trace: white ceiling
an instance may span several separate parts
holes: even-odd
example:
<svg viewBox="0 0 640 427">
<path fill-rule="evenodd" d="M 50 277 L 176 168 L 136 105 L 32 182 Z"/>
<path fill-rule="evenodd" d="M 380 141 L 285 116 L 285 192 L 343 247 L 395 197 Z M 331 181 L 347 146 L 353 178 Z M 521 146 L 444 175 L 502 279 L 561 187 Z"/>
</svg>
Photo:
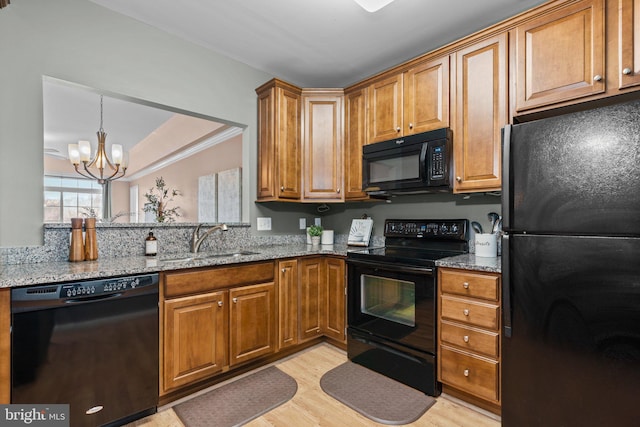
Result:
<svg viewBox="0 0 640 427">
<path fill-rule="evenodd" d="M 186 39 L 302 87 L 345 87 L 369 76 L 491 25 L 546 1 L 544 0 L 396 0 L 375 13 L 368 13 L 351 0 L 90 0 L 95 3 Z"/>
</svg>

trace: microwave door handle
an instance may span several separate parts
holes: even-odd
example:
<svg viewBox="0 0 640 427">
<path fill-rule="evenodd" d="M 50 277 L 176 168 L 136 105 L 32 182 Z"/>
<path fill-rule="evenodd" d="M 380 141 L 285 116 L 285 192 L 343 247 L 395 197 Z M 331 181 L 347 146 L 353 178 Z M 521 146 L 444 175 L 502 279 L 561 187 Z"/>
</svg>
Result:
<svg viewBox="0 0 640 427">
<path fill-rule="evenodd" d="M 429 144 L 430 143 L 426 142 L 422 144 L 419 161 L 419 171 L 420 177 L 422 182 L 426 183 L 428 185 L 430 182 L 430 178 L 428 175 L 428 171 L 427 158 L 429 150 Z"/>
</svg>

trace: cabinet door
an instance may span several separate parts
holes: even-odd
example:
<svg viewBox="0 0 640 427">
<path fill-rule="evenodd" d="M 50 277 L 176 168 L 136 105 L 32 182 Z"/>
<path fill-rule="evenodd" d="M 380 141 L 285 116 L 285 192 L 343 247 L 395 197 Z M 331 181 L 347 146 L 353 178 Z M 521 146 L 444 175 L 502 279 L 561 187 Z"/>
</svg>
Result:
<svg viewBox="0 0 640 427">
<path fill-rule="evenodd" d="M 323 258 L 319 257 L 299 260 L 299 271 L 300 275 L 299 284 L 299 292 L 300 310 L 299 315 L 300 329 L 299 336 L 301 341 L 311 339 L 320 336 L 321 330 L 321 285 L 323 277 L 322 270 L 322 264 Z"/>
<path fill-rule="evenodd" d="M 274 352 L 276 348 L 276 324 L 275 283 L 267 283 L 234 288 L 229 291 L 230 305 L 230 339 L 230 356 L 229 365 L 231 366 Z"/>
<path fill-rule="evenodd" d="M 227 332 L 228 328 L 227 319 L 227 291 L 220 291 L 199 295 L 172 299 L 164 301 L 164 382 L 163 387 L 164 391 L 177 387 L 211 376 L 220 371 L 226 364 Z"/>
<path fill-rule="evenodd" d="M 401 135 L 403 119 L 402 114 L 402 103 L 403 85 L 402 74 L 398 74 L 371 84 L 368 89 L 368 97 L 369 107 L 368 118 L 369 122 L 368 129 L 368 139 L 367 143 L 379 142 L 395 138 Z"/>
<path fill-rule="evenodd" d="M 620 26 L 618 34 L 619 38 L 619 88 L 625 88 L 640 85 L 640 0 L 619 0 L 618 7 L 618 25 Z"/>
<path fill-rule="evenodd" d="M 507 107 L 507 34 L 502 34 L 477 43 L 457 52 L 455 64 L 456 83 L 451 90 L 456 92 L 455 117 L 453 128 L 454 150 L 455 193 L 465 192 L 499 190 L 501 183 L 501 128 L 508 122 Z"/>
<path fill-rule="evenodd" d="M 300 129 L 301 113 L 301 97 L 299 93 L 283 88 L 277 88 L 277 105 L 275 126 L 276 138 L 276 156 L 278 167 L 278 178 L 277 189 L 279 198 L 294 199 L 299 199 L 301 195 L 300 185 L 301 181 L 301 133 Z"/>
<path fill-rule="evenodd" d="M 258 174 L 257 199 L 270 199 L 275 198 L 279 195 L 276 189 L 276 149 L 275 120 L 274 116 L 275 112 L 275 88 L 272 87 L 258 94 Z"/>
<path fill-rule="evenodd" d="M 432 60 L 416 66 L 405 73 L 403 81 L 404 87 L 404 108 L 403 112 L 404 122 L 403 133 L 406 135 L 433 130 L 449 126 L 449 73 L 449 56 Z"/>
<path fill-rule="evenodd" d="M 346 297 L 345 290 L 345 263 L 343 259 L 329 258 L 325 258 L 325 265 L 324 282 L 322 285 L 322 333 L 329 337 L 340 341 L 345 342 L 346 338 L 345 331 L 345 301 Z"/>
<path fill-rule="evenodd" d="M 298 340 L 298 277 L 297 260 L 287 260 L 278 262 L 278 314 L 279 318 L 278 333 L 278 344 L 281 349 L 297 344 Z"/>
<path fill-rule="evenodd" d="M 604 12 L 604 0 L 585 0 L 519 25 L 516 29 L 516 110 L 520 112 L 530 109 L 601 93 L 605 91 Z"/>
<path fill-rule="evenodd" d="M 351 93 L 345 94 L 345 140 L 344 179 L 344 196 L 346 200 L 355 200 L 369 198 L 362 188 L 362 148 L 365 143 L 366 135 L 366 92 L 363 88 Z"/>
<path fill-rule="evenodd" d="M 10 329 L 11 325 L 10 296 L 10 288 L 0 289 L 0 404 L 10 404 L 11 373 L 10 375 L 11 366 L 10 357 L 11 353 L 10 349 L 11 341 Z"/>
<path fill-rule="evenodd" d="M 307 200 L 330 200 L 334 201 L 343 199 L 342 189 L 343 183 L 343 146 L 342 119 L 343 115 L 342 98 L 342 91 L 317 93 L 308 95 L 303 92 L 304 131 L 303 157 L 304 161 L 304 190 L 303 197 Z"/>
</svg>

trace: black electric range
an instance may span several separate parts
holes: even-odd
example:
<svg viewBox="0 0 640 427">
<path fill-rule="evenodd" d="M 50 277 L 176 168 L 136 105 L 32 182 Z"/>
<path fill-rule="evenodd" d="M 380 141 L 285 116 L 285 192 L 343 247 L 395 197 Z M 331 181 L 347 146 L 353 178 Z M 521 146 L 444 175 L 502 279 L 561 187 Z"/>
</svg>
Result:
<svg viewBox="0 0 640 427">
<path fill-rule="evenodd" d="M 468 220 L 385 220 L 385 246 L 354 250 L 347 252 L 347 352 L 350 360 L 430 395 L 437 396 L 441 391 L 441 386 L 437 379 L 437 277 L 435 263 L 437 259 L 468 253 Z"/>
</svg>

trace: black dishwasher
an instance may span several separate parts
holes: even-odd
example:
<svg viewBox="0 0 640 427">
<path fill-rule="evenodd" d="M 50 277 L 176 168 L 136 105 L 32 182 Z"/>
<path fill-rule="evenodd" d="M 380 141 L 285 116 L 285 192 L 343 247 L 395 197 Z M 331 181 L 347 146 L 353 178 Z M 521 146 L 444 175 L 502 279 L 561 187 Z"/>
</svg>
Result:
<svg viewBox="0 0 640 427">
<path fill-rule="evenodd" d="M 117 426 L 157 411 L 159 385 L 158 290 L 158 274 L 142 275 L 12 289 L 12 362 L 11 404 L 70 404 L 70 426 Z"/>
</svg>

